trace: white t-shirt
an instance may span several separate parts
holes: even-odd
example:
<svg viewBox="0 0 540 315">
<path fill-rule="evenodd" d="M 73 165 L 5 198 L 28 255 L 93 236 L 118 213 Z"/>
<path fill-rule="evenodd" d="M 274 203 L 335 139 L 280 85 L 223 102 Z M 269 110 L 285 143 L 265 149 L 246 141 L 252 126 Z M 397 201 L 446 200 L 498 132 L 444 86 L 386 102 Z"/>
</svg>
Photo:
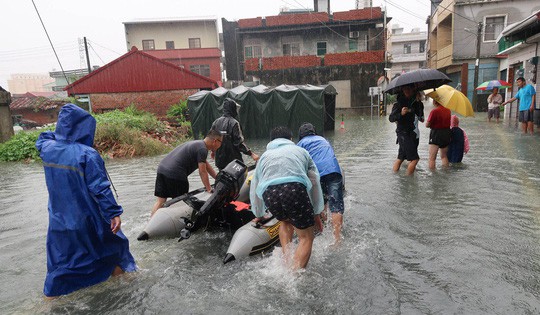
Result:
<svg viewBox="0 0 540 315">
<path fill-rule="evenodd" d="M 488 100 L 488 109 L 492 109 L 498 107 L 503 102 L 502 95 L 500 94 L 495 94 L 497 95 L 490 94 L 488 97 L 487 102 Z"/>
</svg>

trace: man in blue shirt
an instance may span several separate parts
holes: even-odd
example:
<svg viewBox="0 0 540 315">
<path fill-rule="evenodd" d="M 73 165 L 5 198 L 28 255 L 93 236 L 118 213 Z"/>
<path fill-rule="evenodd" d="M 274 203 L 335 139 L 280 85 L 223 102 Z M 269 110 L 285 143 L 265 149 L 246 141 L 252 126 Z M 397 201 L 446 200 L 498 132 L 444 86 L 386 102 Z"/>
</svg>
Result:
<svg viewBox="0 0 540 315">
<path fill-rule="evenodd" d="M 519 100 L 519 120 L 522 124 L 522 129 L 524 134 L 526 134 L 528 129 L 531 135 L 533 134 L 534 130 L 533 118 L 534 114 L 536 99 L 536 91 L 532 85 L 527 85 L 525 80 L 523 77 L 519 77 L 516 82 L 519 88 L 518 92 L 514 97 L 503 103 L 500 105 L 506 105 L 507 103 L 511 103 L 517 99 Z"/>
<path fill-rule="evenodd" d="M 325 201 L 325 211 L 328 206 L 332 215 L 332 221 L 334 232 L 335 244 L 339 244 L 341 240 L 341 230 L 343 222 L 344 203 L 343 198 L 343 181 L 340 167 L 332 147 L 326 139 L 316 134 L 314 126 L 310 123 L 303 123 L 299 129 L 299 141 L 297 145 L 307 150 L 315 163 L 319 172 L 321 185 Z"/>
</svg>

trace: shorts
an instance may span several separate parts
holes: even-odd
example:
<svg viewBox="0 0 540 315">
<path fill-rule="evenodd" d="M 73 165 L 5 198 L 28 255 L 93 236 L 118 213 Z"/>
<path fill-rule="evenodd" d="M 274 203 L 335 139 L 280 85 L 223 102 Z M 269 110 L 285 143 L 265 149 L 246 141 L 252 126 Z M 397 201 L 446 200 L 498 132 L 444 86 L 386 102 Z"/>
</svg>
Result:
<svg viewBox="0 0 540 315">
<path fill-rule="evenodd" d="M 399 145 L 398 155 L 397 160 L 403 160 L 413 161 L 419 159 L 418 151 L 416 141 L 416 134 L 413 132 L 409 133 L 397 133 L 397 141 Z"/>
<path fill-rule="evenodd" d="M 431 129 L 430 133 L 429 144 L 437 145 L 440 148 L 445 148 L 450 144 L 451 138 L 451 130 L 449 129 Z"/>
<path fill-rule="evenodd" d="M 265 204 L 271 213 L 280 221 L 285 221 L 289 222 L 295 227 L 299 229 L 305 229 L 314 225 L 314 210 L 307 192 L 306 188 L 303 184 L 295 182 L 287 183 L 268 186 L 263 195 L 263 199 Z"/>
<path fill-rule="evenodd" d="M 533 122 L 533 117 L 534 113 L 529 110 L 522 110 L 524 111 L 519 111 L 519 122 L 525 123 L 526 122 Z"/>
<path fill-rule="evenodd" d="M 535 109 L 534 112 L 534 122 L 536 125 L 540 125 L 540 109 Z"/>
<path fill-rule="evenodd" d="M 156 178 L 155 187 L 155 191 L 154 196 L 162 198 L 169 198 L 167 197 L 174 198 L 183 195 L 189 191 L 189 183 L 186 178 L 186 180 L 173 179 L 169 178 L 162 174 L 158 173 Z"/>
<path fill-rule="evenodd" d="M 500 109 L 498 105 L 497 107 L 490 109 L 488 109 L 488 119 L 491 119 L 493 117 L 497 119 L 501 118 L 500 117 Z"/>
<path fill-rule="evenodd" d="M 341 174 L 337 173 L 331 173 L 321 177 L 320 180 L 325 201 L 325 203 L 328 203 L 329 208 L 332 213 L 336 213 L 343 214 L 344 210 L 343 191 L 343 182 Z"/>
</svg>

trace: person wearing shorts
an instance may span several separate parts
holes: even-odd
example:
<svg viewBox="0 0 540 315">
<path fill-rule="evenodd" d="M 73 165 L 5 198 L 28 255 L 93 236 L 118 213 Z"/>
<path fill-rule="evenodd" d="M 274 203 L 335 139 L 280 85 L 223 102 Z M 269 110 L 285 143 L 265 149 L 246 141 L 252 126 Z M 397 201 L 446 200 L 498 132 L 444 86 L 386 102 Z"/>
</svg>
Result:
<svg viewBox="0 0 540 315">
<path fill-rule="evenodd" d="M 294 270 L 307 267 L 311 254 L 314 237 L 314 226 L 322 230 L 320 215 L 324 207 L 324 203 L 319 174 L 317 167 L 307 151 L 297 146 L 292 141 L 292 132 L 287 127 L 276 127 L 271 132 L 271 141 L 267 146 L 267 150 L 261 155 L 256 167 L 250 186 L 251 211 L 259 218 L 266 216 L 266 209 L 281 222 L 279 229 L 279 237 L 285 259 L 289 258 L 290 246 L 294 232 L 298 237 L 299 241 L 292 260 L 292 266 Z"/>
<path fill-rule="evenodd" d="M 519 90 L 514 97 L 501 104 L 503 105 L 514 102 L 516 99 L 520 101 L 519 104 L 519 122 L 521 122 L 523 134 L 527 134 L 528 129 L 531 135 L 534 133 L 534 123 L 533 125 L 535 107 L 536 101 L 536 92 L 533 86 L 529 84 L 528 85 L 523 77 L 519 77 L 516 81 L 519 88 Z"/>
<path fill-rule="evenodd" d="M 488 122 L 490 122 L 492 117 L 496 117 L 496 121 L 498 124 L 500 117 L 500 106 L 503 102 L 502 95 L 498 93 L 499 89 L 495 86 L 492 91 L 492 94 L 489 95 L 487 100 L 488 102 Z"/>
<path fill-rule="evenodd" d="M 336 245 L 341 242 L 341 231 L 343 223 L 344 202 L 343 199 L 343 179 L 340 167 L 331 144 L 323 137 L 316 134 L 315 127 L 310 123 L 303 123 L 299 129 L 299 141 L 297 145 L 307 150 L 315 163 L 319 172 L 321 185 L 324 197 L 325 209 L 324 214 L 326 213 L 326 209 L 330 209 L 334 235 Z"/>
<path fill-rule="evenodd" d="M 449 164 L 447 153 L 448 153 L 448 146 L 451 140 L 451 132 L 450 128 L 451 118 L 451 111 L 440 104 L 438 100 L 434 98 L 433 103 L 435 108 L 431 111 L 426 123 L 426 127 L 431 128 L 429 140 L 429 168 L 434 171 L 436 164 L 436 158 L 439 151 L 443 167 L 447 167 Z"/>
<path fill-rule="evenodd" d="M 424 117 L 423 110 L 423 103 L 417 99 L 417 90 L 412 86 L 403 86 L 397 98 L 397 102 L 393 106 L 392 111 L 389 116 L 389 121 L 396 123 L 397 144 L 399 144 L 398 156 L 393 166 L 393 171 L 398 172 L 404 160 L 410 161 L 407 167 L 407 175 L 413 175 L 419 160 L 417 141 L 416 141 L 417 137 L 415 122 L 419 117 Z"/>
<path fill-rule="evenodd" d="M 208 192 L 212 191 L 209 179 L 209 175 L 216 179 L 216 173 L 207 160 L 208 150 L 214 152 L 220 147 L 223 137 L 218 131 L 211 130 L 204 140 L 196 140 L 187 142 L 177 147 L 164 158 L 160 163 L 158 167 L 155 185 L 155 190 L 154 194 L 157 198 L 151 212 L 151 216 L 163 205 L 168 198 L 174 198 L 183 195 L 189 191 L 189 187 L 188 176 L 199 168 L 199 174 L 202 182 Z"/>
</svg>

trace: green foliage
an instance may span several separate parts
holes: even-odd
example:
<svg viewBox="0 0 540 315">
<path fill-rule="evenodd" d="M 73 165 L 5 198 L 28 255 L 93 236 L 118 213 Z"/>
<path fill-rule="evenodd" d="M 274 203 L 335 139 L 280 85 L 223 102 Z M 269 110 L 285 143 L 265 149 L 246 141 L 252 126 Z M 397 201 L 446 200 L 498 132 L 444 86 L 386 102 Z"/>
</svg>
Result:
<svg viewBox="0 0 540 315">
<path fill-rule="evenodd" d="M 133 104 L 123 111 L 117 110 L 101 114 L 94 115 L 98 124 L 98 126 L 107 124 L 112 125 L 123 125 L 127 127 L 147 132 L 162 132 L 165 128 L 164 124 L 157 119 L 153 114 L 137 109 Z"/>
<path fill-rule="evenodd" d="M 122 157 L 142 156 L 157 155 L 165 153 L 171 149 L 170 146 L 146 135 L 140 130 L 128 127 L 124 125 L 115 123 L 105 123 L 98 126 L 95 137 L 95 145 L 99 152 L 106 154 L 110 152 Z"/>
<path fill-rule="evenodd" d="M 35 146 L 35 142 L 37 141 L 39 134 L 46 130 L 37 130 L 39 131 L 25 132 L 20 132 L 18 133 L 6 142 L 0 144 L 0 161 L 17 161 L 30 159 L 33 160 L 40 160 L 39 154 Z"/>
<path fill-rule="evenodd" d="M 172 105 L 167 112 L 167 117 L 172 118 L 176 118 L 179 123 L 185 122 L 186 120 L 187 113 L 188 109 L 187 104 L 187 100 L 183 100 L 185 101 L 182 101 L 177 104 Z"/>
</svg>

